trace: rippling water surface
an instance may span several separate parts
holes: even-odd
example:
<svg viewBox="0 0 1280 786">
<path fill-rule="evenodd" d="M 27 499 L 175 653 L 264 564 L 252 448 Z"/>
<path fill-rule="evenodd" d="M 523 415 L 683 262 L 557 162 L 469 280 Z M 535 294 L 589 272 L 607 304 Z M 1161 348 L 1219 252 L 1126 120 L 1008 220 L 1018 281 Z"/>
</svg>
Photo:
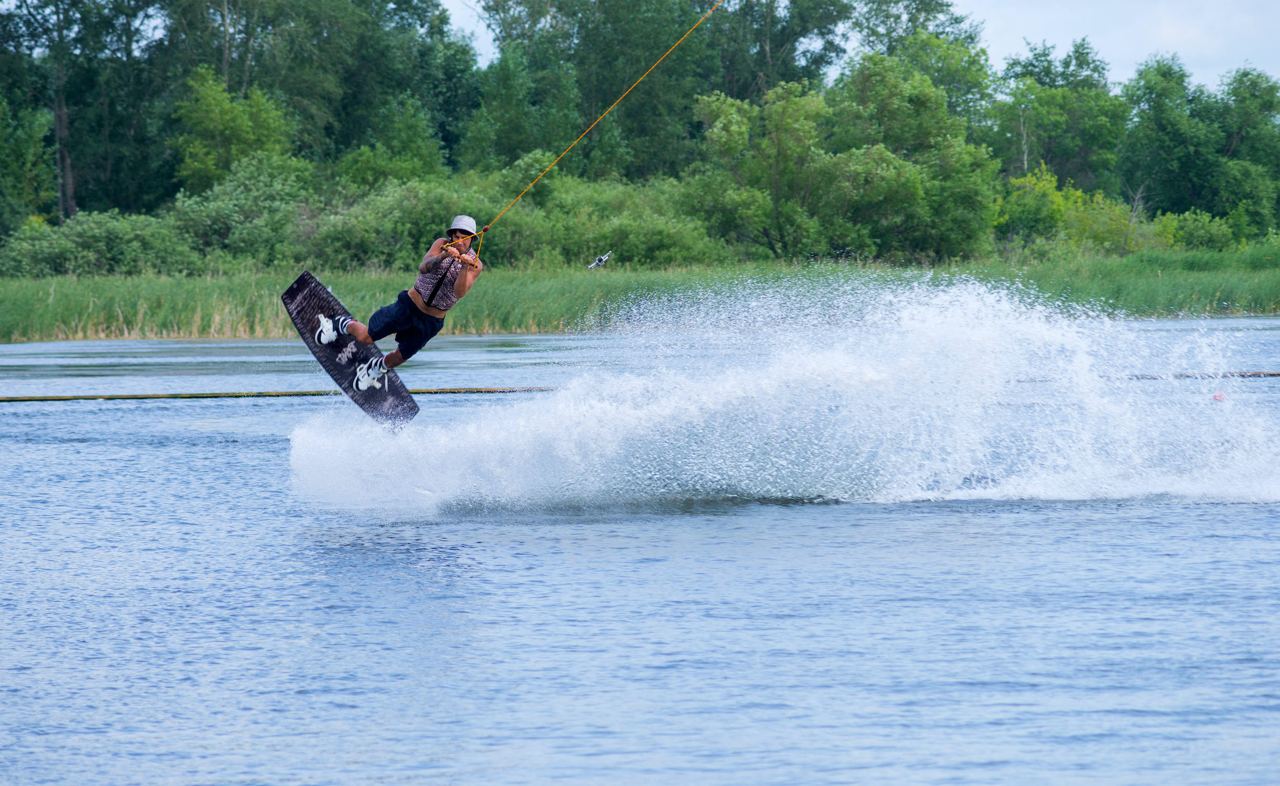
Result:
<svg viewBox="0 0 1280 786">
<path fill-rule="evenodd" d="M 1280 319 L 1128 322 L 1045 305 L 1022 293 L 963 283 L 916 287 L 836 284 L 793 294 L 754 286 L 621 308 L 580 336 L 437 339 L 405 369 L 409 387 L 536 385 L 554 390 L 530 395 L 420 397 L 420 418 L 396 434 L 371 424 L 343 398 L 0 404 L 0 782 L 85 784 L 610 783 L 1275 783 L 1280 754 L 1280 379 L 1171 378 L 1178 371 L 1280 370 Z M 327 388 L 328 380 L 295 342 L 98 342 L 0 346 L 0 395 Z"/>
</svg>

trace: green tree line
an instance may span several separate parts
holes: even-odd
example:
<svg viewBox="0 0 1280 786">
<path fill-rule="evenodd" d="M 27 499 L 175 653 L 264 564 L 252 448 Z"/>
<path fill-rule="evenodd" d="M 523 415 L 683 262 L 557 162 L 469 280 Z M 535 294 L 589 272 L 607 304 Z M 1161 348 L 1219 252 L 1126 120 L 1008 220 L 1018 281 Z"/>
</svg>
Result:
<svg viewBox="0 0 1280 786">
<path fill-rule="evenodd" d="M 1176 56 L 1152 56 L 1122 85 L 1086 39 L 1062 53 L 1041 43 L 996 68 L 981 45 L 981 25 L 939 0 L 728 0 L 493 232 L 488 251 L 496 260 L 557 264 L 608 249 L 635 264 L 836 256 L 930 262 L 1061 241 L 1112 254 L 1163 248 L 1221 249 L 1276 242 L 1280 189 L 1280 83 L 1259 69 L 1238 68 L 1213 89 L 1195 84 Z M 712 0 L 483 0 L 478 3 L 498 48 L 493 61 L 481 67 L 469 37 L 454 30 L 439 0 L 9 0 L 0 14 L 0 275 L 149 271 L 203 273 L 303 263 L 346 269 L 407 266 L 453 212 L 492 216 L 709 7 Z"/>
</svg>

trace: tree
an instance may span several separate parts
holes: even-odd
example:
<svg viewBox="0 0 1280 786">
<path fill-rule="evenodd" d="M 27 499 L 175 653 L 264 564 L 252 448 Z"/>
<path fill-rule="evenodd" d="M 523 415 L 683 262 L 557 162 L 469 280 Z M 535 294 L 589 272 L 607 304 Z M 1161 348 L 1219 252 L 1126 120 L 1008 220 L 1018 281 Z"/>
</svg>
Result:
<svg viewBox="0 0 1280 786">
<path fill-rule="evenodd" d="M 924 32 L 946 40 L 976 47 L 981 33 L 981 24 L 955 11 L 950 0 L 854 0 L 853 27 L 859 38 L 862 49 L 868 52 L 893 55 L 916 33 Z"/>
<path fill-rule="evenodd" d="M 1026 175 L 1043 163 L 1048 165 L 1058 177 L 1060 184 L 1071 182 L 1088 191 L 1099 190 L 1117 194 L 1119 186 L 1115 173 L 1118 146 L 1124 133 L 1127 110 L 1122 99 L 1097 88 L 1045 87 L 1027 77 L 1015 83 L 1005 98 L 995 103 L 990 110 L 995 126 L 985 139 L 1002 160 L 1005 172 L 1012 176 Z"/>
<path fill-rule="evenodd" d="M 181 81 L 199 67 L 210 67 L 229 94 L 245 99 L 254 86 L 277 101 L 296 121 L 298 150 L 314 158 L 326 158 L 365 142 L 372 116 L 398 95 L 408 89 L 447 127 L 454 143 L 466 116 L 459 118 L 459 104 L 446 108 L 440 98 L 475 96 L 475 84 L 459 84 L 457 77 L 475 70 L 472 48 L 448 32 L 448 15 L 436 0 L 221 0 L 211 3 L 194 0 L 167 0 L 168 23 L 160 47 Z"/>
<path fill-rule="evenodd" d="M 406 85 L 425 109 L 431 113 L 436 125 L 436 135 L 443 145 L 446 159 L 456 163 L 456 152 L 461 142 L 470 116 L 479 107 L 481 96 L 481 82 L 474 49 L 471 44 L 450 32 L 448 13 L 433 2 L 436 7 L 422 24 L 404 29 L 401 35 L 406 39 L 410 52 L 405 61 L 407 70 L 402 77 L 394 76 L 385 81 L 386 87 L 393 88 Z"/>
<path fill-rule="evenodd" d="M 1280 89 L 1280 83 L 1270 76 L 1256 69 L 1244 68 L 1235 71 L 1226 78 L 1220 97 L 1217 122 L 1227 132 L 1222 153 L 1229 158 L 1249 161 L 1267 168 L 1272 177 L 1280 179 Z"/>
<path fill-rule="evenodd" d="M 986 50 L 959 40 L 949 40 L 927 32 L 918 31 L 907 39 L 900 48 L 897 56 L 929 79 L 931 83 L 945 92 L 948 111 L 965 119 L 972 126 L 981 125 L 985 112 L 991 100 L 996 81 Z"/>
<path fill-rule="evenodd" d="M 384 107 L 373 124 L 370 143 L 348 152 L 340 161 L 339 170 L 344 180 L 370 187 L 388 179 L 406 180 L 443 174 L 445 170 L 441 144 L 437 136 L 437 124 L 430 114 L 413 95 L 405 93 Z"/>
<path fill-rule="evenodd" d="M 1120 152 L 1120 170 L 1129 188 L 1141 197 L 1142 206 L 1156 213 L 1183 214 L 1194 209 L 1226 222 L 1238 241 L 1267 234 L 1275 225 L 1280 181 L 1280 83 L 1253 69 L 1240 69 L 1229 76 L 1218 93 L 1190 84 L 1189 75 L 1176 58 L 1155 58 L 1144 64 L 1123 90 L 1133 115 Z"/>
<path fill-rule="evenodd" d="M 1054 48 L 1047 44 L 1031 46 L 1027 58 L 1011 58 L 1005 70 L 1006 95 L 989 108 L 995 126 L 980 139 L 988 143 L 1001 159 L 1005 173 L 1010 176 L 1027 176 L 1044 163 L 1057 175 L 1060 186 L 1070 182 L 1087 191 L 1102 190 L 1116 195 L 1121 188 L 1115 173 L 1119 145 L 1124 132 L 1128 110 L 1123 99 L 1111 93 L 1107 80 L 1107 64 L 1098 58 L 1087 40 L 1081 39 L 1060 60 L 1054 58 Z"/>
<path fill-rule="evenodd" d="M 879 55 L 868 55 L 830 90 L 817 93 L 793 82 L 771 89 L 761 106 L 716 93 L 698 100 L 699 117 L 705 123 L 704 161 L 690 168 L 688 182 L 697 198 L 692 205 L 715 228 L 733 239 L 748 238 L 778 257 L 826 254 L 950 257 L 973 253 L 988 243 L 995 218 L 995 164 L 983 149 L 964 142 L 963 121 L 946 116 L 945 95 L 903 62 Z"/>
<path fill-rule="evenodd" d="M 747 191 L 745 200 L 740 194 L 731 200 L 749 209 L 752 226 L 739 228 L 778 257 L 828 252 L 816 213 L 822 202 L 824 179 L 818 174 L 826 170 L 832 156 L 823 149 L 821 128 L 827 124 L 829 112 L 821 95 L 807 91 L 802 84 L 786 83 L 770 90 L 761 107 L 717 93 L 698 99 L 698 113 L 707 127 L 706 144 L 709 157 L 718 167 L 696 166 L 693 173 L 703 181 L 694 185 L 721 185 L 728 179 Z M 723 211 L 724 197 L 711 202 L 712 214 Z"/>
<path fill-rule="evenodd" d="M 1213 97 L 1202 88 L 1191 87 L 1188 73 L 1176 58 L 1158 57 L 1146 62 L 1122 91 L 1132 117 L 1120 149 L 1118 166 L 1123 186 L 1132 200 L 1151 212 L 1183 213 L 1193 208 L 1210 209 L 1224 162 L 1221 152 L 1227 145 L 1223 130 L 1205 117 L 1210 113 Z"/>
<path fill-rule="evenodd" d="M 687 0 L 597 0 L 573 4 L 575 43 L 571 56 L 580 93 L 583 125 L 598 117 L 698 18 Z M 625 175 L 638 179 L 658 174 L 676 175 L 694 156 L 694 97 L 706 88 L 705 67 L 711 38 L 707 35 L 691 36 L 648 75 L 604 121 L 616 126 L 628 153 Z M 588 159 L 596 152 L 589 148 Z"/>
<path fill-rule="evenodd" d="M 964 135 L 964 121 L 948 113 L 947 96 L 924 75 L 914 70 L 904 60 L 879 54 L 868 54 L 851 62 L 849 70 L 838 77 L 828 93 L 834 120 L 832 143 L 836 150 L 882 144 L 897 155 L 909 158 L 937 147 L 942 138 Z"/>
<path fill-rule="evenodd" d="M 338 71 L 342 94 L 333 107 L 329 143 L 337 153 L 370 143 L 384 109 L 409 96 L 432 118 L 434 129 L 431 135 L 443 144 L 446 158 L 453 159 L 472 112 L 479 106 L 481 89 L 473 46 L 449 30 L 449 15 L 437 0 L 398 2 L 387 0 L 365 0 L 356 4 L 362 11 L 352 37 L 353 56 L 351 66 Z"/>
<path fill-rule="evenodd" d="M 1013 82 L 1027 78 L 1046 88 L 1091 88 L 1105 90 L 1109 88 L 1107 63 L 1100 58 L 1096 50 L 1086 37 L 1073 41 L 1070 51 L 1059 60 L 1054 59 L 1056 47 L 1046 42 L 1038 44 L 1028 44 L 1028 56 L 1020 58 L 1015 56 L 1008 59 L 1003 76 L 1007 80 Z"/>
<path fill-rule="evenodd" d="M 53 116 L 58 182 L 58 212 L 61 217 L 72 217 L 78 210 L 76 195 L 77 173 L 73 162 L 71 136 L 73 105 L 69 100 L 70 82 L 74 73 L 94 52 L 94 48 L 85 41 L 95 24 L 95 16 L 102 11 L 100 4 L 82 0 L 18 0 L 14 5 L 20 30 L 20 40 L 31 54 L 41 53 L 48 66 L 50 106 Z"/>
<path fill-rule="evenodd" d="M 0 97 L 4 97 L 14 111 L 19 111 L 44 104 L 43 96 L 48 80 L 34 54 L 30 49 L 27 32 L 21 13 L 9 4 L 0 4 Z"/>
<path fill-rule="evenodd" d="M 965 142 L 965 121 L 948 113 L 946 95 L 923 75 L 899 58 L 870 53 L 850 63 L 850 69 L 839 77 L 827 94 L 835 125 L 828 145 L 838 155 L 880 145 L 917 169 L 923 201 L 897 208 L 913 218 L 877 239 L 877 248 L 949 258 L 975 253 L 989 243 L 996 216 L 997 165 L 984 148 Z"/>
<path fill-rule="evenodd" d="M 521 44 L 511 44 L 483 74 L 480 108 L 471 116 L 460 149 L 461 161 L 470 168 L 506 167 L 533 150 L 559 150 L 580 132 L 580 116 L 576 113 L 579 102 L 574 72 L 570 67 L 533 73 Z M 580 160 L 568 163 L 570 167 L 581 164 Z"/>
<path fill-rule="evenodd" d="M 30 215 L 48 215 L 56 198 L 54 162 L 54 152 L 46 142 L 46 137 L 52 127 L 52 115 L 46 110 L 30 109 L 12 113 L 6 101 L 0 95 L 0 237 L 7 235 Z"/>
<path fill-rule="evenodd" d="M 155 207 L 171 194 L 172 162 L 154 152 L 164 147 L 161 137 L 165 113 L 171 109 L 156 97 L 164 92 L 164 75 L 155 67 L 151 53 L 162 11 L 156 0 L 106 0 L 99 12 L 87 17 L 84 35 L 88 50 L 73 80 L 74 92 L 71 96 L 76 121 L 71 130 L 71 143 L 79 165 L 78 198 L 84 208 L 98 210 L 117 208 L 132 212 Z"/>
<path fill-rule="evenodd" d="M 729 0 L 645 78 L 574 155 L 580 172 L 607 174 L 621 172 L 632 179 L 679 172 L 692 161 L 699 129 L 693 121 L 695 96 L 717 90 L 728 96 L 759 101 L 773 87 L 784 82 L 818 82 L 845 51 L 844 41 L 854 8 L 853 0 Z M 486 0 L 481 5 L 504 57 L 513 46 L 519 46 L 530 79 L 536 84 L 550 75 L 563 77 L 570 65 L 580 101 L 577 112 L 584 124 L 597 117 L 712 5 L 712 0 Z M 486 102 L 486 123 L 497 117 L 491 102 Z"/>
<path fill-rule="evenodd" d="M 1219 182 L 1213 212 L 1228 218 L 1238 238 L 1260 237 L 1270 231 L 1277 224 L 1277 194 L 1280 190 L 1280 82 L 1259 71 L 1247 68 L 1237 70 L 1226 78 L 1213 111 L 1214 119 L 1224 133 L 1224 146 L 1221 152 L 1226 159 Z"/>
<path fill-rule="evenodd" d="M 1264 236 L 1276 226 L 1277 184 L 1265 167 L 1254 162 L 1228 158 L 1223 164 L 1216 186 L 1212 207 L 1214 215 L 1225 216 L 1237 239 L 1250 239 Z"/>
<path fill-rule="evenodd" d="M 254 152 L 282 154 L 288 152 L 291 128 L 281 109 L 259 89 L 251 88 L 244 99 L 235 99 L 227 92 L 218 76 L 210 68 L 199 68 L 189 80 L 190 97 L 178 103 L 177 116 L 185 130 L 174 142 L 180 158 L 178 174 L 187 190 L 196 193 L 206 190 L 228 174 L 236 161 Z"/>
<path fill-rule="evenodd" d="M 573 16 L 576 10 L 572 2 L 566 4 L 560 0 L 482 0 L 480 8 L 500 50 L 513 43 L 528 48 L 540 41 L 545 41 L 551 46 L 566 51 L 572 46 L 575 38 Z"/>
<path fill-rule="evenodd" d="M 730 97 L 758 101 L 772 88 L 784 82 L 818 83 L 822 80 L 826 71 L 845 54 L 845 31 L 854 16 L 854 2 L 850 0 L 740 0 L 735 3 L 727 3 L 708 21 L 707 44 L 719 63 L 711 84 Z"/>
</svg>

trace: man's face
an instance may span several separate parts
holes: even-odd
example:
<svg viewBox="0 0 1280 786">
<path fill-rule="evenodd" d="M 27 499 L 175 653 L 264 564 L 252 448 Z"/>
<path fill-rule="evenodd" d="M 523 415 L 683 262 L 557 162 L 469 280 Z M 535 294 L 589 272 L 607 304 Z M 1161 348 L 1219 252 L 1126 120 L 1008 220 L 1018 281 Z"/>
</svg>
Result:
<svg viewBox="0 0 1280 786">
<path fill-rule="evenodd" d="M 470 249 L 472 239 L 469 234 L 461 230 L 449 230 L 448 235 L 450 241 L 453 241 L 453 245 L 461 251 L 466 251 Z"/>
</svg>

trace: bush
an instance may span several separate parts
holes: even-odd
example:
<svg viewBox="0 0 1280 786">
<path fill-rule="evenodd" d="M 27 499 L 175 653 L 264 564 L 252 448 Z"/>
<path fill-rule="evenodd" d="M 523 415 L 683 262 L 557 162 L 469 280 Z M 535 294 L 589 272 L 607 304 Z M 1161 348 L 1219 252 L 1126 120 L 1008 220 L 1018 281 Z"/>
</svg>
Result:
<svg viewBox="0 0 1280 786">
<path fill-rule="evenodd" d="M 597 255 L 613 250 L 612 263 L 655 267 L 716 264 L 732 256 L 723 242 L 710 237 L 705 222 L 681 209 L 683 184 L 669 180 L 659 180 L 640 185 L 611 182 L 594 182 L 565 176 L 558 183 L 556 192 L 538 217 L 551 234 L 540 242 L 558 249 L 565 262 L 572 265 L 586 264 Z"/>
<path fill-rule="evenodd" d="M 555 160 L 555 154 L 544 150 L 534 150 L 524 155 L 500 172 L 498 183 L 503 192 L 510 194 L 512 199 L 519 194 Z M 564 175 L 557 167 L 547 172 L 528 192 L 523 199 L 527 199 L 536 204 L 544 204 L 552 199 L 558 182 Z"/>
<path fill-rule="evenodd" d="M 172 214 L 175 226 L 189 239 L 190 244 L 205 252 L 224 251 L 233 256 L 245 256 L 260 265 L 292 261 L 302 253 L 296 244 L 295 229 L 308 203 L 312 173 L 311 165 L 296 158 L 274 154 L 258 153 L 236 162 L 229 176 L 203 193 L 193 196 L 183 192 L 178 195 Z"/>
<path fill-rule="evenodd" d="M 926 193 L 927 175 L 921 167 L 896 156 L 881 144 L 848 151 L 832 157 L 827 195 L 819 205 L 818 216 L 823 223 L 816 235 L 825 239 L 829 251 L 838 256 L 868 256 L 918 250 L 922 228 L 928 223 L 930 210 Z"/>
<path fill-rule="evenodd" d="M 82 211 L 61 226 L 56 227 L 37 222 L 27 222 L 0 250 L 0 275 L 37 277 L 57 275 L 127 275 L 155 272 L 183 275 L 204 272 L 204 266 L 200 256 L 169 220 L 141 215 L 122 215 L 115 211 L 96 213 Z"/>
<path fill-rule="evenodd" d="M 712 264 L 732 256 L 723 242 L 709 237 L 705 222 L 681 211 L 683 185 L 673 181 L 657 181 L 642 185 L 588 181 L 561 174 L 553 190 L 535 202 L 527 197 L 515 205 L 485 239 L 481 252 L 488 266 L 586 264 L 596 255 L 613 250 L 613 262 L 654 266 Z M 432 241 L 442 235 L 452 215 L 468 213 L 482 223 L 490 220 L 507 204 L 510 171 L 477 177 L 458 177 L 385 184 L 366 195 L 327 210 L 302 237 L 305 256 L 323 268 L 337 270 L 382 269 L 413 270 Z"/>
<path fill-rule="evenodd" d="M 443 235 L 452 216 L 464 212 L 482 221 L 496 211 L 497 200 L 485 194 L 485 182 L 475 183 L 459 176 L 439 179 L 402 182 L 391 181 L 344 205 L 332 205 L 305 230 L 300 240 L 305 258 L 328 270 L 390 269 L 412 270 L 433 240 Z"/>
<path fill-rule="evenodd" d="M 1086 195 L 1077 189 L 1068 189 L 1062 225 L 1063 233 L 1069 242 L 1078 247 L 1111 254 L 1126 254 L 1138 249 L 1158 245 L 1154 233 L 1149 231 L 1149 224 L 1138 216 L 1124 203 L 1111 199 L 1100 193 Z"/>
<path fill-rule="evenodd" d="M 760 189 L 740 186 L 727 172 L 713 171 L 692 171 L 686 175 L 677 193 L 680 212 L 700 219 L 714 236 L 741 247 L 759 249 L 763 252 L 765 241 L 764 231 L 769 225 L 771 206 L 768 194 Z"/>
<path fill-rule="evenodd" d="M 1248 247 L 1239 253 L 1240 266 L 1246 269 L 1255 271 L 1272 270 L 1280 269 L 1280 236 L 1273 231 L 1267 235 L 1263 242 Z"/>
<path fill-rule="evenodd" d="M 1231 224 L 1225 220 L 1213 216 L 1196 208 L 1175 217 L 1172 224 L 1172 239 L 1175 245 L 1183 249 L 1223 251 L 1233 248 L 1237 245 Z"/>
<path fill-rule="evenodd" d="M 1056 236 L 1063 227 L 1067 209 L 1067 198 L 1058 188 L 1057 177 L 1042 163 L 1039 168 L 1019 178 L 1009 180 L 1009 192 L 1000 203 L 996 226 L 1001 237 L 1005 239 L 1019 238 L 1025 241 Z"/>
</svg>

